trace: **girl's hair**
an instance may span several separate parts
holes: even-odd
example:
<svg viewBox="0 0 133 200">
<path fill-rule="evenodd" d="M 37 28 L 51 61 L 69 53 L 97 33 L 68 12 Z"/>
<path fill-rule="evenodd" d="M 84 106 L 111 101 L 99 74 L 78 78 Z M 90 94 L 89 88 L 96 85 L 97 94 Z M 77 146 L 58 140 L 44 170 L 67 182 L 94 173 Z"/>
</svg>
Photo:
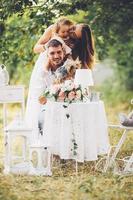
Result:
<svg viewBox="0 0 133 200">
<path fill-rule="evenodd" d="M 55 31 L 57 33 L 58 33 L 62 25 L 66 25 L 70 26 L 74 24 L 72 21 L 66 18 L 62 18 L 60 19 L 56 22 Z"/>
<path fill-rule="evenodd" d="M 82 25 L 81 34 L 81 38 L 80 45 L 79 58 L 81 61 L 84 68 L 88 68 L 87 67 L 91 69 L 93 68 L 95 56 L 94 41 L 93 35 L 92 34 L 91 29 L 88 24 L 84 24 Z"/>
</svg>

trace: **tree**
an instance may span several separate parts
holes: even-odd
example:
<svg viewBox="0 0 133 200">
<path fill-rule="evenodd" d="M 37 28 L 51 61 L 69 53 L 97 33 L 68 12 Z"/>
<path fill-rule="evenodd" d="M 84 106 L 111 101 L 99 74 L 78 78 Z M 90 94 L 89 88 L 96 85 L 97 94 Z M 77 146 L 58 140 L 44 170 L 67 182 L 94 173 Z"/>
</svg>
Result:
<svg viewBox="0 0 133 200">
<path fill-rule="evenodd" d="M 53 0 L 45 1 L 38 1 L 38 4 L 33 5 L 33 4 L 29 5 L 28 2 L 25 6 L 24 1 L 20 1 L 19 0 L 20 4 L 19 10 L 13 9 L 10 10 L 8 7 L 8 3 L 7 2 L 3 0 L 5 7 L 3 7 L 2 13 L 6 12 L 5 17 L 1 18 L 2 24 L 4 25 L 0 27 L 3 27 L 0 32 L 0 50 L 1 48 L 0 55 L 0 62 L 4 63 L 8 68 L 10 72 L 10 78 L 14 77 L 15 81 L 16 80 L 21 77 L 25 77 L 22 75 L 28 73 L 30 68 L 34 66 L 35 55 L 32 51 L 33 47 L 37 40 L 39 36 L 43 33 L 45 28 L 51 24 L 53 23 L 53 19 L 57 18 L 60 14 L 63 14 L 63 8 L 65 7 L 65 3 L 58 3 L 61 2 L 57 0 L 51 1 Z M 17 1 L 12 1 L 12 6 L 9 8 L 14 8 L 16 4 L 14 3 Z M 28 75 L 27 78 L 28 80 Z"/>
<path fill-rule="evenodd" d="M 133 36 L 132 38 L 133 33 L 132 24 L 133 20 L 133 16 L 132 12 L 133 8 L 133 2 L 130 0 L 107 0 L 109 1 L 103 0 L 84 0 L 86 1 L 77 0 L 75 1 L 71 1 L 71 7 L 72 11 L 77 11 L 77 9 L 85 10 L 84 11 L 88 13 L 84 19 L 84 21 L 88 22 L 91 26 L 94 31 L 94 34 L 96 39 L 96 43 L 98 55 L 100 59 L 103 59 L 108 56 L 113 59 L 116 60 L 117 64 L 115 68 L 117 72 L 117 76 L 120 81 L 120 83 L 124 83 L 125 87 L 132 90 L 133 88 L 133 66 L 132 68 L 133 59 L 132 54 L 133 56 Z"/>
</svg>

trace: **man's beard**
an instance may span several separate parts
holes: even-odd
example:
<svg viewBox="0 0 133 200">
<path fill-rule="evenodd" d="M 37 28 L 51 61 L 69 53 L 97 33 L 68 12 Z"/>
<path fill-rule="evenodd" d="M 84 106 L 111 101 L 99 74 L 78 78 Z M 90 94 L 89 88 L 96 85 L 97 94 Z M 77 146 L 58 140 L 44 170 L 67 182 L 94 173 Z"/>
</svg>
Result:
<svg viewBox="0 0 133 200">
<path fill-rule="evenodd" d="M 54 66 L 56 66 L 58 67 L 62 66 L 63 62 L 64 63 L 63 59 L 61 62 L 57 62 L 55 65 L 53 62 Z"/>
<path fill-rule="evenodd" d="M 55 65 L 53 62 L 52 67 L 53 65 L 52 70 L 53 71 L 62 66 L 64 62 L 63 59 L 60 63 L 56 64 Z"/>
</svg>

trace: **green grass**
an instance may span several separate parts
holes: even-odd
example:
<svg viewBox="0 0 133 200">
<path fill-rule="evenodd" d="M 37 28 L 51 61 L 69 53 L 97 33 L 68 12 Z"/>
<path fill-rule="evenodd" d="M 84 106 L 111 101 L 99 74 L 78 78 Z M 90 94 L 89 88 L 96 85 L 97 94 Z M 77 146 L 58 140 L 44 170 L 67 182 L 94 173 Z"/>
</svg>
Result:
<svg viewBox="0 0 133 200">
<path fill-rule="evenodd" d="M 94 166 L 97 162 L 86 162 L 83 164 L 79 164 L 79 169 L 78 176 L 76 176 L 75 171 L 75 166 L 73 162 L 68 163 L 66 166 L 62 166 L 59 164 L 54 163 L 53 173 L 52 177 L 30 176 L 14 175 L 10 175 L 6 176 L 2 173 L 3 167 L 3 163 L 1 160 L 0 169 L 0 200 L 89 200 L 93 199 L 104 200 L 129 200 L 133 199 L 133 176 L 130 175 L 122 176 L 115 175 L 111 172 L 104 174 L 95 170 Z M 114 122 L 118 123 L 118 118 L 117 114 L 121 111 L 128 113 L 127 112 L 129 108 L 129 103 L 120 104 L 120 103 L 116 106 L 110 108 L 110 104 L 105 103 L 108 121 Z M 130 133 L 119 155 L 117 156 L 121 157 L 126 156 L 131 154 L 133 147 L 132 143 L 133 137 Z M 110 130 L 110 140 L 112 145 L 116 144 L 121 137 L 121 133 L 117 131 Z M 1 135 L 1 145 L 3 140 Z M 3 151 L 3 148 L 0 150 Z"/>
<path fill-rule="evenodd" d="M 71 173 L 71 169 L 65 170 L 67 169 L 58 169 L 54 170 L 54 175 L 51 177 L 44 177 L 22 176 L 14 176 L 16 175 L 5 176 L 2 174 L 0 174 L 0 200 L 13 200 L 18 199 L 25 200 L 40 200 L 45 199 L 54 200 L 52 199 L 59 200 L 65 199 L 68 200 L 70 199 L 75 200 L 86 200 L 90 199 L 109 200 L 115 199 L 120 200 L 126 199 L 128 200 L 132 199 L 132 191 L 133 177 L 129 176 L 113 176 L 112 173 L 106 174 L 102 174 L 94 171 L 93 167 L 93 163 L 91 164 L 87 164 L 86 167 L 80 169 L 79 175 L 76 177 L 73 171 Z"/>
<path fill-rule="evenodd" d="M 133 100 L 133 91 L 131 90 L 127 90 L 125 87 L 125 85 L 121 84 L 113 78 L 109 78 L 111 79 L 105 81 L 99 88 L 98 86 L 98 90 L 100 90 L 102 95 L 101 95 L 103 100 L 107 104 L 111 107 L 116 107 L 122 104 L 127 106 L 127 108 L 131 109 L 131 105 L 130 103 L 132 98 Z"/>
</svg>

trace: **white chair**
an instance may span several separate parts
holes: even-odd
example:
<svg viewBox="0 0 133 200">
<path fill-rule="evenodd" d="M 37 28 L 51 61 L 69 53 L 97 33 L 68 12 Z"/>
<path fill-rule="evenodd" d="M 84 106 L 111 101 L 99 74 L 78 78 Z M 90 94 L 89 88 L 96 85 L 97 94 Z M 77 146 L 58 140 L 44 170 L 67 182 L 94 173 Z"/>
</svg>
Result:
<svg viewBox="0 0 133 200">
<path fill-rule="evenodd" d="M 117 156 L 120 151 L 120 150 L 126 139 L 128 134 L 133 133 L 133 125 L 132 127 L 126 126 L 120 125 L 122 124 L 116 125 L 111 124 L 110 123 L 109 128 L 117 129 L 121 131 L 122 129 L 122 135 L 117 145 L 115 146 L 111 146 L 111 148 L 109 150 L 108 155 L 100 159 L 97 163 L 95 167 L 95 169 L 103 172 L 107 172 L 108 170 L 113 168 L 114 172 L 114 173 L 119 174 L 126 174 L 130 173 L 133 174 L 133 152 L 131 156 L 128 156 L 121 159 L 119 158 L 117 158 Z M 117 160 L 123 162 L 123 166 L 122 170 L 119 170 L 119 167 L 117 167 L 115 168 Z M 128 117 L 130 117 L 133 113 L 133 111 L 131 111 Z M 133 99 L 131 99 L 131 103 L 133 106 Z M 112 151 L 113 150 L 115 151 Z"/>
<path fill-rule="evenodd" d="M 51 170 L 51 155 L 49 149 L 49 148 L 44 149 L 44 145 L 39 144 L 41 143 L 36 144 L 36 140 L 31 142 L 32 133 L 32 129 L 28 127 L 28 124 L 26 124 L 23 118 L 24 118 L 25 101 L 24 98 L 24 86 L 4 86 L 0 87 L 0 101 L 3 105 L 3 116 L 4 138 L 5 150 L 4 169 L 4 173 L 6 174 L 11 173 L 20 174 L 24 173 L 32 175 L 47 175 L 51 176 L 52 175 Z M 9 103 L 18 103 L 20 104 L 21 112 L 20 116 L 17 116 L 15 120 L 13 120 L 8 126 L 8 119 L 9 117 L 7 113 L 7 108 Z M 16 137 L 21 137 L 23 140 L 21 147 L 22 152 L 21 156 L 18 156 L 15 151 L 15 153 L 12 151 L 13 141 L 17 142 L 16 141 Z M 33 165 L 31 161 L 32 161 L 32 154 L 33 152 L 37 152 L 38 158 L 38 163 L 36 169 Z M 42 158 L 45 154 L 46 152 L 47 154 L 47 160 L 46 167 L 43 166 L 43 158 Z"/>
<path fill-rule="evenodd" d="M 129 127 L 120 125 L 109 125 L 109 128 L 117 129 L 121 131 L 122 129 L 122 135 L 117 145 L 115 146 L 111 146 L 111 148 L 110 148 L 107 156 L 101 158 L 97 163 L 95 167 L 96 170 L 104 172 L 104 173 L 108 171 L 108 170 L 113 168 L 114 173 L 118 174 L 122 174 L 133 173 L 133 152 L 132 155 L 121 159 L 117 158 L 117 156 L 120 151 L 120 150 L 126 139 L 128 134 L 133 132 L 133 127 Z M 123 162 L 123 169 L 121 170 L 119 170 L 119 168 L 116 163 L 120 161 Z"/>
<path fill-rule="evenodd" d="M 24 91 L 24 87 L 23 85 L 17 86 L 13 86 L 9 85 L 7 86 L 0 86 L 0 104 L 3 104 L 3 127 L 6 127 L 8 123 L 8 122 L 7 105 L 10 104 L 19 103 L 21 107 L 21 115 L 23 118 L 24 114 L 25 106 Z"/>
<path fill-rule="evenodd" d="M 123 131 L 122 135 L 119 141 L 114 150 L 113 154 L 107 158 L 106 163 L 104 167 L 104 172 L 106 172 L 115 162 L 115 160 L 122 161 L 123 163 L 123 169 L 121 170 L 117 169 L 116 168 L 115 173 L 119 174 L 123 174 L 132 173 L 133 175 L 133 152 L 131 156 L 128 156 L 124 158 L 120 159 L 116 158 L 120 150 L 126 139 L 128 134 L 132 132 L 133 134 L 133 125 L 132 127 L 120 125 L 111 125 L 108 127 L 114 128 L 118 128 Z M 133 115 L 133 111 L 131 111 L 128 116 L 129 117 L 131 117 Z M 131 99 L 131 103 L 133 106 L 133 99 Z"/>
<path fill-rule="evenodd" d="M 5 147 L 5 151 L 4 173 L 8 174 L 8 173 L 12 172 L 13 173 L 18 173 L 25 172 L 26 167 L 27 163 L 26 164 L 26 159 L 28 160 L 27 156 L 28 154 L 28 142 L 30 135 L 31 137 L 32 130 L 29 128 L 28 127 L 23 120 L 25 104 L 24 95 L 24 86 L 12 86 L 8 85 L 10 86 L 4 86 L 0 87 L 0 94 L 1 92 L 0 99 L 0 103 L 4 104 L 3 105 L 3 119 Z M 8 121 L 9 117 L 7 113 L 7 109 L 8 105 L 6 104 L 10 104 L 12 103 L 18 103 L 20 104 L 21 112 L 21 116 L 12 122 L 8 125 Z M 24 140 L 22 148 L 22 156 L 19 156 L 13 155 L 12 148 L 12 141 L 16 139 L 18 136 L 23 138 Z M 16 164 L 13 163 L 16 162 L 20 162 Z M 18 161 L 22 160 L 21 161 L 21 162 Z"/>
<path fill-rule="evenodd" d="M 120 150 L 126 139 L 128 134 L 132 132 L 133 132 L 133 127 L 128 127 L 120 125 L 109 125 L 109 127 L 122 130 L 122 135 L 117 145 L 115 146 L 114 151 L 111 156 L 111 148 L 108 156 L 108 157 L 106 161 L 106 163 L 104 167 L 104 172 L 105 172 L 109 169 L 114 165 L 116 160 L 119 161 L 123 161 L 124 166 L 122 171 L 120 171 L 116 169 L 115 172 L 119 174 L 122 173 L 133 173 L 133 153 L 130 158 L 130 156 L 129 156 L 122 159 L 117 158 L 117 156 Z"/>
</svg>

